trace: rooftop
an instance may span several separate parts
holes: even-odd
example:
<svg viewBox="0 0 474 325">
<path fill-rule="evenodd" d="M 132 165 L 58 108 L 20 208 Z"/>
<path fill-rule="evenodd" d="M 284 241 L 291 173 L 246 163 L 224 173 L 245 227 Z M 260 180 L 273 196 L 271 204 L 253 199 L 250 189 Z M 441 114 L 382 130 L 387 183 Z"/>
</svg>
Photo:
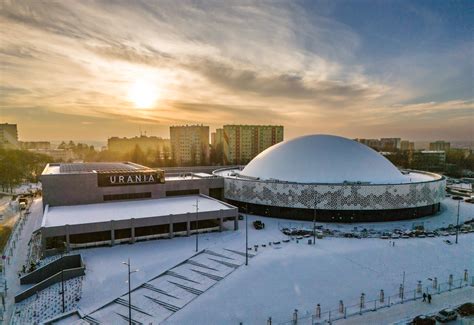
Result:
<svg viewBox="0 0 474 325">
<path fill-rule="evenodd" d="M 89 163 L 51 163 L 46 166 L 42 174 L 44 175 L 59 174 L 69 174 L 92 173 L 101 172 L 120 171 L 146 170 L 150 168 L 137 164 L 130 162 L 93 162 Z"/>
<path fill-rule="evenodd" d="M 404 175 L 388 160 L 384 156 L 365 145 L 355 141 L 341 137 L 329 135 L 309 135 L 278 143 L 259 154 L 240 172 L 240 176 L 255 178 L 262 180 L 276 180 L 286 182 L 335 184 L 348 183 L 391 184 L 408 183 L 413 181 Z"/>
<path fill-rule="evenodd" d="M 60 206 L 48 207 L 43 216 L 42 227 L 54 227 L 58 226 L 104 222 L 114 220 L 123 220 L 176 215 L 196 212 L 196 200 L 199 200 L 199 212 L 204 212 L 233 209 L 235 208 L 222 202 L 205 196 L 196 195 L 184 196 L 156 199 L 136 200 L 122 201 L 82 205 L 68 206 Z"/>
</svg>

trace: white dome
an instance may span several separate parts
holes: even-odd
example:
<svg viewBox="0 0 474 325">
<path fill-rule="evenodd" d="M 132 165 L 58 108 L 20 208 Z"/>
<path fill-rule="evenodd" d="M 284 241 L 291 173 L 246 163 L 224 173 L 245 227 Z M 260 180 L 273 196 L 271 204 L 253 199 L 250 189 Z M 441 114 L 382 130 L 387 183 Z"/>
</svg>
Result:
<svg viewBox="0 0 474 325">
<path fill-rule="evenodd" d="M 283 181 L 303 183 L 331 183 L 356 182 L 368 182 L 372 184 L 405 183 L 409 181 L 392 163 L 380 154 L 367 146 L 352 140 L 338 136 L 326 135 L 308 135 L 279 143 L 262 152 L 257 156 L 242 170 L 241 175 L 255 177 L 265 180 L 273 179 Z"/>
</svg>

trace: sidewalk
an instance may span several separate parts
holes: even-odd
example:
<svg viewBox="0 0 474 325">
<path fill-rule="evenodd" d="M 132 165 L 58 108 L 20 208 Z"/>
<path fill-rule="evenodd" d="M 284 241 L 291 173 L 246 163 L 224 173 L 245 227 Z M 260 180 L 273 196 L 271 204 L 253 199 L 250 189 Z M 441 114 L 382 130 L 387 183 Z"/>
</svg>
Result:
<svg viewBox="0 0 474 325">
<path fill-rule="evenodd" d="M 468 302 L 474 301 L 474 288 L 470 286 L 464 288 L 455 290 L 437 295 L 433 295 L 432 303 L 429 304 L 420 300 L 412 301 L 401 304 L 395 305 L 389 308 L 379 309 L 378 311 L 366 313 L 360 316 L 355 316 L 337 321 L 333 322 L 339 325 L 348 324 L 354 325 L 381 324 L 390 324 L 407 319 L 411 319 L 419 315 L 427 315 L 435 313 L 444 308 L 453 307 Z"/>
<path fill-rule="evenodd" d="M 5 267 L 6 278 L 8 286 L 8 290 L 6 298 L 6 310 L 4 324 L 8 324 L 10 319 L 14 303 L 14 297 L 20 290 L 20 285 L 18 277 L 18 273 L 26 260 L 28 251 L 28 244 L 33 231 L 37 229 L 41 226 L 42 212 L 42 203 L 41 199 L 35 199 L 30 206 L 30 213 L 27 218 L 26 222 L 23 227 L 16 242 L 16 246 L 13 250 L 13 255 L 10 259 L 10 264 Z"/>
</svg>

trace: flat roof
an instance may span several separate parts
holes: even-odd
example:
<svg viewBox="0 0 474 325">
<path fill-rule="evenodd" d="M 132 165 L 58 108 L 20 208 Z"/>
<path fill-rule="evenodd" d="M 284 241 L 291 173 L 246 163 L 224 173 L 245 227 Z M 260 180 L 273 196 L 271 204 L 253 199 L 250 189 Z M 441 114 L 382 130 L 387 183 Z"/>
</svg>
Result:
<svg viewBox="0 0 474 325">
<path fill-rule="evenodd" d="M 118 171 L 122 171 L 126 172 L 128 171 L 143 170 L 151 170 L 150 168 L 137 164 L 130 162 L 89 162 L 87 163 L 51 163 L 46 166 L 42 174 L 44 175 L 59 174 L 70 174 L 102 172 Z"/>
<path fill-rule="evenodd" d="M 399 185 L 424 182 L 428 182 L 440 180 L 444 177 L 435 173 L 419 171 L 405 170 L 403 174 L 400 182 L 396 183 L 382 182 L 378 183 L 372 182 L 363 182 L 362 185 L 372 186 L 381 185 Z M 294 184 L 305 184 L 328 185 L 341 185 L 346 183 L 331 183 L 307 182 L 309 183 L 301 182 L 289 182 L 283 181 L 276 179 L 260 179 L 256 177 L 251 177 L 241 174 L 243 170 L 237 169 L 232 169 L 222 168 L 224 169 L 219 169 L 214 172 L 214 176 L 215 175 L 230 179 L 238 179 L 252 181 L 267 182 L 271 183 L 272 182 Z"/>
<path fill-rule="evenodd" d="M 48 207 L 44 213 L 41 227 L 50 227 L 63 226 L 67 224 L 72 225 L 103 222 L 114 220 L 123 220 L 163 216 L 176 215 L 196 212 L 196 200 L 199 199 L 199 212 L 205 212 L 235 209 L 232 206 L 218 200 L 202 195 L 191 195 L 189 196 L 184 196 L 155 199 L 133 200 L 69 206 L 58 206 Z"/>
</svg>

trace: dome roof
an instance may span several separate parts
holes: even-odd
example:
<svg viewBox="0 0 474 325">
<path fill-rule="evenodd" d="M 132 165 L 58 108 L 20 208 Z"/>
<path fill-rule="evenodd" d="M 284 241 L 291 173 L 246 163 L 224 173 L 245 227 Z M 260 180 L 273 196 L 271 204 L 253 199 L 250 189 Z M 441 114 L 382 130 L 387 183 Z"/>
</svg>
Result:
<svg viewBox="0 0 474 325">
<path fill-rule="evenodd" d="M 404 183 L 408 181 L 400 171 L 388 160 L 380 154 L 367 146 L 352 140 L 338 136 L 326 135 L 308 135 L 279 143 L 265 150 L 258 155 L 242 170 L 241 175 L 255 177 L 265 180 L 272 179 L 283 181 L 303 183 L 331 183 L 356 182 L 369 182 L 373 184 Z"/>
</svg>

